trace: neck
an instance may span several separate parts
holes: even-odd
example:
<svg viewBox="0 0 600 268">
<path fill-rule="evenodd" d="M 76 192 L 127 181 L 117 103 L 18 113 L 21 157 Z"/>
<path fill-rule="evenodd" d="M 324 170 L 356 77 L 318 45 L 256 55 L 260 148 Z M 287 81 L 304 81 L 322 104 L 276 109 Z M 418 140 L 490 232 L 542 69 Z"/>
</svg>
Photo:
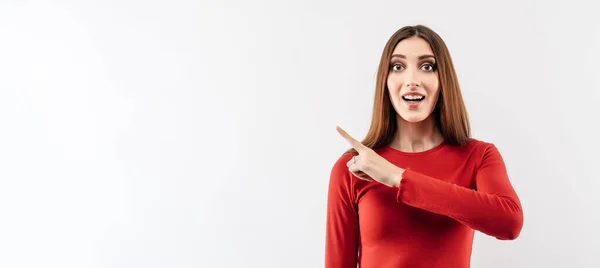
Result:
<svg viewBox="0 0 600 268">
<path fill-rule="evenodd" d="M 421 122 L 411 123 L 403 119 L 398 115 L 397 117 L 398 129 L 394 138 L 390 145 L 390 147 L 406 152 L 422 152 L 433 148 L 442 143 L 444 139 L 441 133 L 435 124 L 434 120 L 431 116 Z"/>
</svg>

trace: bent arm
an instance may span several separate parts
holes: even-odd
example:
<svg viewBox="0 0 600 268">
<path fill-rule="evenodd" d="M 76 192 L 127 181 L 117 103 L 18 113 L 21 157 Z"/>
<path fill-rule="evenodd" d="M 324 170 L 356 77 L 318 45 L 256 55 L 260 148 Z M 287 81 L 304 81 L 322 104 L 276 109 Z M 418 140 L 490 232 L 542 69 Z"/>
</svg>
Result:
<svg viewBox="0 0 600 268">
<path fill-rule="evenodd" d="M 519 236 L 523 223 L 523 211 L 518 197 L 509 180 L 504 162 L 496 147 L 492 145 L 486 149 L 481 165 L 477 171 L 475 180 L 476 190 L 471 189 L 433 178 L 407 169 L 402 175 L 397 196 L 397 201 L 435 213 L 448 216 L 478 231 L 502 240 L 510 240 L 515 239 Z"/>
</svg>

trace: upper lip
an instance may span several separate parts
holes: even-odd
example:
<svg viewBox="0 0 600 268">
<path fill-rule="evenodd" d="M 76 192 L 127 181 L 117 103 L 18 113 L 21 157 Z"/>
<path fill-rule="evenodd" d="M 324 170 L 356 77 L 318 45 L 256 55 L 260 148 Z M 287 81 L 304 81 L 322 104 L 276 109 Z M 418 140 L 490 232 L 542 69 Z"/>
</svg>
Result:
<svg viewBox="0 0 600 268">
<path fill-rule="evenodd" d="M 404 94 L 403 93 L 402 97 L 410 95 L 423 96 L 423 97 L 426 95 L 416 92 L 408 92 Z"/>
</svg>

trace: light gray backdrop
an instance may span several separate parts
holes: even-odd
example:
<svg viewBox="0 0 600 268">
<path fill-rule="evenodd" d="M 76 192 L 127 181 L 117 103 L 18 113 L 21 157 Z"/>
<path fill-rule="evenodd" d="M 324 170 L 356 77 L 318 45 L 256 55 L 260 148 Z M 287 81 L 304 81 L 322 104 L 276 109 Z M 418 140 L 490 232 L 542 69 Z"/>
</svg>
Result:
<svg viewBox="0 0 600 268">
<path fill-rule="evenodd" d="M 3 0 L 0 7 L 0 267 L 124 267 L 323 267 L 326 195 L 330 167 L 348 145 L 334 130 L 337 124 L 361 140 L 369 127 L 376 70 L 383 46 L 391 34 L 403 25 L 424 24 L 436 30 L 446 41 L 455 63 L 476 138 L 495 143 L 505 158 L 514 185 L 525 209 L 525 226 L 516 241 L 500 241 L 477 234 L 473 252 L 473 267 L 599 267 L 600 227 L 598 153 L 599 149 L 600 53 L 600 23 L 593 2 L 579 1 L 320 1 L 29 1 Z"/>
</svg>

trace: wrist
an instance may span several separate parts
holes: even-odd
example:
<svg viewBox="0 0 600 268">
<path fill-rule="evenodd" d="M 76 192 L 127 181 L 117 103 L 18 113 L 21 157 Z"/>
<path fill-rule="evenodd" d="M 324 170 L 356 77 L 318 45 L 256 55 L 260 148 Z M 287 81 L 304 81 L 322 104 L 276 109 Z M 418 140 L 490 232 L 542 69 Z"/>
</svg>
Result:
<svg viewBox="0 0 600 268">
<path fill-rule="evenodd" d="M 403 174 L 405 171 L 405 169 L 400 168 L 397 173 L 396 171 L 393 177 L 392 175 L 392 186 L 395 187 L 399 187 L 401 181 L 403 176 Z"/>
</svg>

